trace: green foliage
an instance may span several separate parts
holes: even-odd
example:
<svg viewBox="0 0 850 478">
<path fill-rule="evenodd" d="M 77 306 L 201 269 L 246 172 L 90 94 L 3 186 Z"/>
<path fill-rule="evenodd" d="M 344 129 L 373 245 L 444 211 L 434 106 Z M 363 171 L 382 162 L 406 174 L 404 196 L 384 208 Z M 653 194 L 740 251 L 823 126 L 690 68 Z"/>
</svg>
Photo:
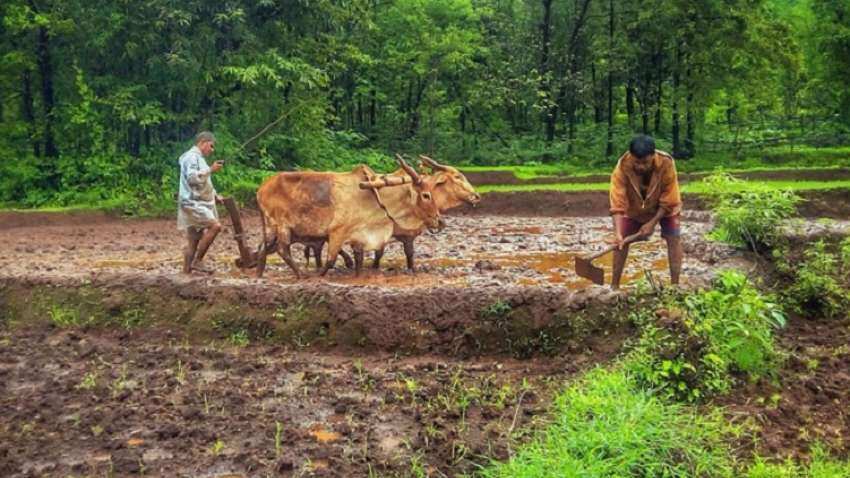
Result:
<svg viewBox="0 0 850 478">
<path fill-rule="evenodd" d="M 780 229 L 784 220 L 796 213 L 795 206 L 801 199 L 791 191 L 766 188 L 740 190 L 737 186 L 742 182 L 726 173 L 718 173 L 703 179 L 711 195 L 715 217 L 715 226 L 710 235 L 713 239 L 744 247 L 757 252 L 763 252 L 778 245 L 781 238 Z"/>
<path fill-rule="evenodd" d="M 73 327 L 82 325 L 83 321 L 80 316 L 79 311 L 59 304 L 54 304 L 49 308 L 48 313 L 52 323 L 59 327 Z"/>
<path fill-rule="evenodd" d="M 841 462 L 834 460 L 822 446 L 814 446 L 811 461 L 807 464 L 797 463 L 790 458 L 780 463 L 772 463 L 758 456 L 754 463 L 750 465 L 742 476 L 749 478 L 842 478 L 850 476 L 850 461 Z"/>
<path fill-rule="evenodd" d="M 679 162 L 680 171 L 709 170 L 719 165 L 741 169 L 774 164 L 801 166 L 850 164 L 845 144 L 850 141 L 848 78 L 846 1 L 782 3 L 778 0 L 673 2 L 509 2 L 458 0 L 397 0 L 390 2 L 296 2 L 281 9 L 272 2 L 143 0 L 127 10 L 125 2 L 34 2 L 7 0 L 1 8 L 0 87 L 9 93 L 0 98 L 0 203 L 18 207 L 107 207 L 138 215 L 173 213 L 177 157 L 198 130 L 211 129 L 219 136 L 218 155 L 230 162 L 215 184 L 222 193 L 250 202 L 249 188 L 267 175 L 279 170 L 347 170 L 360 162 L 390 172 L 394 152 L 428 153 L 448 163 L 489 165 L 560 164 L 563 172 L 609 172 L 635 132 L 653 133 L 660 147 L 692 160 Z M 633 11 L 653 11 L 653 15 L 634 15 Z"/>
<path fill-rule="evenodd" d="M 526 445 L 508 463 L 495 463 L 481 473 L 485 478 L 508 477 L 512 478 L 646 476 L 687 477 L 702 476 L 734 476 L 728 438 L 737 431 L 728 425 L 719 412 L 703 414 L 676 404 L 665 403 L 637 385 L 621 370 L 595 369 L 572 385 L 555 399 L 553 422 L 537 439 Z"/>
<path fill-rule="evenodd" d="M 673 297 L 653 315 L 645 312 L 633 314 L 633 318 L 641 330 L 641 335 L 626 361 L 626 366 L 639 382 L 665 398 L 687 401 L 696 401 L 728 391 L 733 381 L 733 373 L 743 374 L 751 379 L 773 375 L 781 357 L 773 344 L 773 330 L 784 326 L 786 317 L 770 296 L 764 296 L 748 282 L 743 274 L 733 271 L 724 271 L 719 274 L 712 289 L 680 297 Z"/>
<path fill-rule="evenodd" d="M 513 310 L 510 303 L 500 300 L 492 303 L 481 310 L 480 315 L 485 318 L 496 319 L 502 319 L 508 317 Z"/>
<path fill-rule="evenodd" d="M 850 292 L 847 288 L 850 283 L 847 279 L 850 268 L 850 240 L 844 239 L 837 254 L 829 251 L 825 242 L 821 240 L 810 245 L 804 252 L 802 261 L 796 261 L 793 265 L 781 262 L 779 268 L 793 277 L 790 284 L 784 295 L 796 311 L 807 316 L 817 317 L 822 316 L 834 318 L 847 317 L 847 311 L 850 306 Z"/>
</svg>

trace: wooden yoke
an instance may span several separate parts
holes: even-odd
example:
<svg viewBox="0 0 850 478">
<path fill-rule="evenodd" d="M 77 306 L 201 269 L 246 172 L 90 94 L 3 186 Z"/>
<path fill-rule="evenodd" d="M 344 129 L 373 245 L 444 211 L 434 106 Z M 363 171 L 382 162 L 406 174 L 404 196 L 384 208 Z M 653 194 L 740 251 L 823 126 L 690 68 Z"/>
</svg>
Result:
<svg viewBox="0 0 850 478">
<path fill-rule="evenodd" d="M 408 176 L 390 176 L 382 175 L 368 181 L 361 181 L 359 184 L 360 189 L 379 189 L 384 187 L 404 185 L 412 183 L 412 179 Z"/>
</svg>

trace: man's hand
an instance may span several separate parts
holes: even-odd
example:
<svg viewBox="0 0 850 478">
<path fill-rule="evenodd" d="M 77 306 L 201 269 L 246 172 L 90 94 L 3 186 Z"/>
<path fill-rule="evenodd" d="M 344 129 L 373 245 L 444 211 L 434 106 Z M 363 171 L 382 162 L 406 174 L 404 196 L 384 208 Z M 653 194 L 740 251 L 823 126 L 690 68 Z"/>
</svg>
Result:
<svg viewBox="0 0 850 478">
<path fill-rule="evenodd" d="M 214 162 L 210 168 L 211 172 L 215 173 L 222 169 L 224 164 L 223 161 L 219 160 Z"/>
<path fill-rule="evenodd" d="M 639 231 L 640 236 L 642 239 L 646 239 L 650 237 L 654 230 L 656 225 L 656 221 L 651 221 L 642 225 Z"/>
<path fill-rule="evenodd" d="M 622 250 L 625 244 L 624 238 L 619 231 L 615 231 L 614 237 L 608 239 L 606 242 L 611 245 L 616 245 L 618 250 Z"/>
<path fill-rule="evenodd" d="M 221 195 L 217 194 L 215 196 L 215 202 L 218 204 L 222 204 L 224 203 L 224 199 Z"/>
</svg>

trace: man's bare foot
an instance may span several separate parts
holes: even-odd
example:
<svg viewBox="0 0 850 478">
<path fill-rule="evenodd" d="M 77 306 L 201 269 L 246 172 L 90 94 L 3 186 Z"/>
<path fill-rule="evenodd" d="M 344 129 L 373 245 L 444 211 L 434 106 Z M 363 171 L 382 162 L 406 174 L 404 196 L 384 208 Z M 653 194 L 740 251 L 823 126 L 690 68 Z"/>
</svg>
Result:
<svg viewBox="0 0 850 478">
<path fill-rule="evenodd" d="M 192 271 L 207 274 L 214 274 L 214 269 L 205 264 L 203 261 L 199 261 L 195 260 L 191 267 Z"/>
</svg>

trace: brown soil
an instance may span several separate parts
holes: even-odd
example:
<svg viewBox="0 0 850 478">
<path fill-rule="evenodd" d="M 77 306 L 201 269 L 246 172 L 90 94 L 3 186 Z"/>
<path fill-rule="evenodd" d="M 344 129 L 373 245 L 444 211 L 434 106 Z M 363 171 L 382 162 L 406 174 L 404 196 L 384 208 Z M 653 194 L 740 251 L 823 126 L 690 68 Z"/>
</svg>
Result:
<svg viewBox="0 0 850 478">
<path fill-rule="evenodd" d="M 728 415 L 736 420 L 751 419 L 757 428 L 757 451 L 763 456 L 778 458 L 807 458 L 814 444 L 819 443 L 826 446 L 840 457 L 846 459 L 850 454 L 850 347 L 850 323 L 824 320 L 810 320 L 795 316 L 780 335 L 781 348 L 790 354 L 777 382 L 763 381 L 753 384 L 743 384 L 730 395 L 719 400 L 719 404 L 727 407 Z"/>
<path fill-rule="evenodd" d="M 484 200 L 475 207 L 465 206 L 452 211 L 448 214 L 465 216 L 492 215 L 546 217 L 595 217 L 607 215 L 609 210 L 608 192 L 602 191 L 586 191 L 578 192 L 556 191 L 524 191 L 522 192 L 492 192 L 484 194 Z M 805 191 L 800 194 L 805 200 L 798 207 L 798 213 L 804 217 L 825 217 L 839 219 L 850 217 L 850 190 L 828 190 L 826 191 Z M 708 206 L 701 195 L 683 194 L 684 211 L 705 211 Z M 706 219 L 708 214 L 696 214 L 691 219 Z"/>
<path fill-rule="evenodd" d="M 214 477 L 279 476 L 403 476 L 420 469 L 431 476 L 457 476 L 492 458 L 505 458 L 543 418 L 559 385 L 579 371 L 613 357 L 617 350 L 616 344 L 540 361 L 518 361 L 508 358 L 458 361 L 439 356 L 400 357 L 372 352 L 363 357 L 314 352 L 261 345 L 237 347 L 221 341 L 201 343 L 164 327 L 85 332 L 34 325 L 10 330 L 0 328 L 0 475 L 7 477 L 81 476 L 193 476 Z"/>
<path fill-rule="evenodd" d="M 610 180 L 610 175 L 598 175 L 576 176 L 561 175 L 540 177 L 525 180 L 517 178 L 511 171 L 472 171 L 463 173 L 474 186 L 503 184 L 518 185 L 524 184 L 591 183 L 604 183 Z M 793 170 L 755 171 L 732 173 L 736 177 L 748 180 L 796 180 L 829 181 L 850 179 L 850 169 L 843 168 L 835 169 Z M 701 179 L 709 175 L 709 173 L 679 173 L 679 181 L 684 183 Z"/>
</svg>

